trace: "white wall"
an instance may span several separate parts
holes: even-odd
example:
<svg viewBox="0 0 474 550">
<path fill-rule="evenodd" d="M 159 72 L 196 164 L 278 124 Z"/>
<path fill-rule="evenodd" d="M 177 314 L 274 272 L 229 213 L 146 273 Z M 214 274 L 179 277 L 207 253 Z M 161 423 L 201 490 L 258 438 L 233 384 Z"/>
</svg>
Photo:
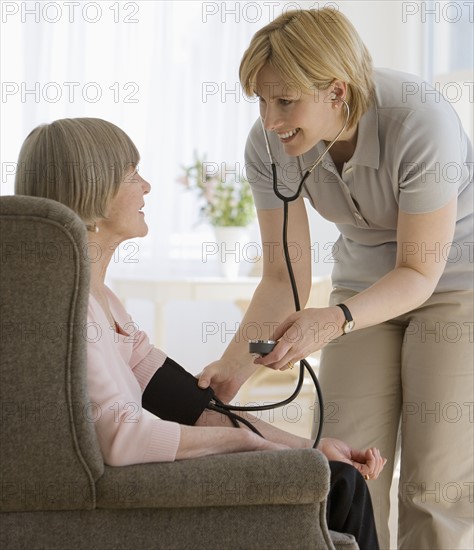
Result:
<svg viewBox="0 0 474 550">
<path fill-rule="evenodd" d="M 313 8 L 336 4 L 352 21 L 373 55 L 375 65 L 389 67 L 430 77 L 436 74 L 436 67 L 428 66 L 426 52 L 430 17 L 421 9 L 430 2 L 390 1 L 294 2 L 199 2 L 194 0 L 117 2 L 101 0 L 102 15 L 96 22 L 87 21 L 79 10 L 95 2 L 82 2 L 73 19 L 69 21 L 64 2 L 1 2 L 1 48 L 2 84 L 0 152 L 2 172 L 1 194 L 13 193 L 13 170 L 23 138 L 35 125 L 62 117 L 99 116 L 115 122 L 131 135 L 142 154 L 141 172 L 153 183 L 153 191 L 147 199 L 147 217 L 151 228 L 147 239 L 137 242 L 139 261 L 137 265 L 120 261 L 111 265 L 111 275 L 132 276 L 145 273 L 160 278 L 215 275 L 219 272 L 217 262 L 201 262 L 200 241 L 214 239 L 210 227 L 195 225 L 196 210 L 193 198 L 177 190 L 176 178 L 181 164 L 189 162 L 195 148 L 210 155 L 209 159 L 242 161 L 246 132 L 257 115 L 257 106 L 237 94 L 221 94 L 237 85 L 240 58 L 252 35 L 280 12 L 291 7 Z M 240 318 L 240 313 L 233 304 L 179 303 L 169 308 L 167 352 L 195 370 L 220 354 L 225 344 L 221 340 L 202 344 L 202 323 L 212 320 L 231 328 Z M 327 261 L 327 247 L 337 239 L 337 230 L 310 210 L 312 240 L 321 252 L 314 267 L 315 275 L 328 275 L 332 265 Z M 46 101 L 43 96 L 22 98 L 21 93 L 6 96 L 6 85 L 44 88 L 47 83 L 59 83 L 65 95 L 59 102 Z M 98 102 L 87 101 L 77 92 L 72 102 L 68 100 L 63 82 L 77 82 L 83 86 L 91 82 L 99 82 L 103 95 Z M 148 307 L 136 303 L 130 305 L 139 325 L 150 331 L 153 319 Z M 447 34 L 455 32 L 440 2 L 431 2 L 440 11 L 435 27 Z M 124 88 L 130 82 L 138 86 L 137 103 L 124 102 L 124 95 L 135 88 Z M 204 99 L 202 89 L 206 82 L 217 84 L 219 92 Z M 472 103 L 464 102 L 461 110 L 470 122 L 472 115 Z M 55 7 L 63 7 L 62 18 L 54 22 Z M 112 89 L 117 82 L 121 97 L 116 101 Z M 250 240 L 259 240 L 256 226 L 251 229 Z M 242 265 L 242 273 L 248 273 L 253 264 Z M 440 73 L 450 64 L 444 58 Z M 37 6 L 40 12 L 38 16 L 30 14 Z M 47 3 L 51 11 L 41 12 Z M 89 19 L 94 18 L 94 10 L 88 12 Z"/>
</svg>

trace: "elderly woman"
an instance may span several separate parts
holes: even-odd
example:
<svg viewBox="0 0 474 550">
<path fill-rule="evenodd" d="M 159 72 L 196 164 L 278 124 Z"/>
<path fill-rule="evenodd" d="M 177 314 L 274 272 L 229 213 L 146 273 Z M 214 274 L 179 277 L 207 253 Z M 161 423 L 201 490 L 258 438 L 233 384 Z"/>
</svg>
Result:
<svg viewBox="0 0 474 550">
<path fill-rule="evenodd" d="M 87 323 L 99 337 L 88 337 L 88 388 L 91 401 L 100 406 L 101 414 L 95 424 L 105 463 L 116 466 L 157 461 L 171 461 L 222 453 L 245 451 L 312 447 L 311 441 L 282 431 L 255 418 L 251 421 L 263 437 L 246 428 L 235 429 L 227 416 L 205 409 L 210 399 L 210 391 L 198 389 L 196 380 L 163 352 L 151 345 L 147 336 L 132 320 L 116 296 L 104 283 L 107 268 L 117 246 L 127 239 L 146 236 L 148 230 L 143 210 L 150 185 L 138 172 L 139 154 L 129 137 L 115 125 L 99 119 L 81 118 L 60 120 L 35 128 L 26 139 L 20 152 L 15 193 L 50 198 L 63 203 L 76 212 L 89 229 L 89 241 L 102 252 L 91 265 L 90 296 Z M 385 463 L 376 447 L 359 452 L 338 440 L 322 439 L 319 448 L 331 462 L 332 482 L 328 510 L 329 528 L 354 534 L 361 548 L 378 548 L 370 499 L 362 474 L 376 480 Z"/>
<path fill-rule="evenodd" d="M 263 243 L 273 243 L 264 249 L 263 276 L 241 325 L 258 324 L 262 329 L 282 323 L 269 338 L 280 341 L 271 353 L 255 362 L 274 369 L 284 369 L 313 352 L 322 349 L 320 382 L 326 400 L 336 405 L 344 422 L 327 424 L 324 434 L 342 439 L 357 447 L 363 442 L 380 448 L 390 464 L 376 483 L 369 483 L 382 548 L 389 548 L 388 518 L 391 477 L 400 451 L 396 440 L 401 433 L 401 464 L 399 494 L 399 546 L 403 548 L 472 548 L 474 537 L 472 493 L 474 433 L 472 421 L 473 382 L 473 165 L 472 146 L 452 106 L 418 77 L 386 69 L 373 69 L 370 54 L 352 25 L 341 12 L 328 8 L 287 12 L 255 34 L 240 64 L 240 79 L 246 94 L 259 96 L 260 117 L 249 133 L 246 149 L 247 174 L 252 186 Z M 334 222 L 341 234 L 333 248 L 333 290 L 329 306 L 295 312 L 290 283 L 282 251 L 283 196 L 289 198 L 288 242 L 298 245 L 299 256 L 292 266 L 303 307 L 311 289 L 312 248 L 304 199 L 324 217 Z M 206 368 L 199 379 L 201 388 L 211 384 L 221 399 L 229 401 L 255 369 L 239 333 L 219 360 Z"/>
</svg>

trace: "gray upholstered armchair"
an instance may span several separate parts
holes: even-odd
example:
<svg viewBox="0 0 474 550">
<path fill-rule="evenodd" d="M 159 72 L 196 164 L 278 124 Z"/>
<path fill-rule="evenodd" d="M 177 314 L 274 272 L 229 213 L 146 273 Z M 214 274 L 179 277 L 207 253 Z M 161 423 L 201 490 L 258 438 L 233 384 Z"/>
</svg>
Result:
<svg viewBox="0 0 474 550">
<path fill-rule="evenodd" d="M 288 549 L 358 548 L 352 537 L 328 532 L 325 518 L 325 498 L 328 490 L 329 470 L 326 460 L 320 453 L 312 450 L 242 453 L 167 463 L 146 464 L 124 467 L 110 467 L 104 464 L 96 438 L 94 420 L 101 412 L 88 399 L 86 387 L 86 316 L 89 274 L 86 232 L 83 224 L 71 210 L 54 201 L 29 197 L 1 197 L 0 202 L 1 267 L 0 279 L 1 335 L 1 501 L 0 548 L 19 548 L 168 549 L 231 548 Z"/>
</svg>

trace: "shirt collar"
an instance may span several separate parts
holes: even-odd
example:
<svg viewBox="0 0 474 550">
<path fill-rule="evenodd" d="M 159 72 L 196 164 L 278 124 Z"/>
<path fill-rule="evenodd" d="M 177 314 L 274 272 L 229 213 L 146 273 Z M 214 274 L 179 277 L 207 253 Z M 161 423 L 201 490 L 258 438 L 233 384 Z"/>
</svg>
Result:
<svg viewBox="0 0 474 550">
<path fill-rule="evenodd" d="M 380 147 L 378 129 L 378 114 L 376 102 L 375 96 L 367 112 L 360 118 L 358 129 L 358 136 L 356 148 L 352 157 L 348 163 L 352 165 L 361 165 L 370 167 L 375 169 L 379 169 Z"/>
</svg>

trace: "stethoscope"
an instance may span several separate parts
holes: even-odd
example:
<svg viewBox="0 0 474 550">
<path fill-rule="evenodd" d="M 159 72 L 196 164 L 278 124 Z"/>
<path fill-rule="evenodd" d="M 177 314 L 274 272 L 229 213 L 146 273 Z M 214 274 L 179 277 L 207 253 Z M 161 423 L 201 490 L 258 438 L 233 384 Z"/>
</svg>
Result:
<svg viewBox="0 0 474 550">
<path fill-rule="evenodd" d="M 305 173 L 302 178 L 296 192 L 292 195 L 283 195 L 278 189 L 278 182 L 275 162 L 272 155 L 268 138 L 264 125 L 264 120 L 260 118 L 263 133 L 267 150 L 271 165 L 273 182 L 273 189 L 276 196 L 283 201 L 284 210 L 283 223 L 283 247 L 287 269 L 290 280 L 296 312 L 301 310 L 298 292 L 290 257 L 289 252 L 287 235 L 288 231 L 288 204 L 299 198 L 303 185 L 309 176 L 346 129 L 350 115 L 350 109 L 348 104 L 343 98 L 333 97 L 332 101 L 342 101 L 345 106 L 346 114 L 344 124 L 342 128 L 333 140 L 329 144 Z M 306 368 L 313 381 L 319 401 L 319 421 L 317 434 L 313 446 L 316 449 L 321 437 L 324 419 L 324 405 L 322 391 L 316 375 L 306 359 L 300 360 L 300 370 L 297 387 L 289 400 L 295 399 L 301 389 L 304 379 L 304 369 Z"/>
<path fill-rule="evenodd" d="M 288 204 L 299 197 L 303 186 L 307 178 L 346 129 L 350 114 L 349 104 L 343 98 L 333 98 L 343 102 L 346 108 L 346 115 L 344 126 L 303 176 L 296 192 L 290 196 L 286 196 L 280 193 L 277 187 L 278 183 L 275 163 L 271 151 L 263 119 L 260 119 L 267 150 L 270 160 L 273 178 L 273 189 L 277 197 L 283 201 L 284 208 L 283 227 L 283 246 L 286 264 L 292 288 L 296 312 L 301 310 L 296 282 L 293 271 L 289 254 L 287 235 L 288 221 Z M 300 371 L 296 388 L 291 396 L 282 401 L 268 405 L 242 406 L 223 404 L 215 395 L 213 404 L 207 407 L 229 416 L 236 427 L 239 422 L 243 422 L 253 431 L 261 435 L 251 423 L 231 411 L 262 411 L 281 407 L 293 401 L 299 394 L 304 382 L 304 369 L 305 367 L 314 382 L 319 401 L 319 425 L 313 448 L 317 447 L 321 437 L 324 418 L 324 406 L 322 392 L 317 378 L 312 368 L 306 360 L 302 359 L 300 363 Z"/>
</svg>

